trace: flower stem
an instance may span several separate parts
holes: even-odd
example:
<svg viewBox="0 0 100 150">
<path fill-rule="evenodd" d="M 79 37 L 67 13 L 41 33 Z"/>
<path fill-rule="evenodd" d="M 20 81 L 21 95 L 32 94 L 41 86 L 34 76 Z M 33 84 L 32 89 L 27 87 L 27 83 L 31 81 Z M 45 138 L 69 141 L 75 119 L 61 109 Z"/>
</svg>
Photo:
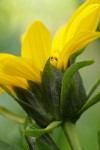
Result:
<svg viewBox="0 0 100 150">
<path fill-rule="evenodd" d="M 0 107 L 0 114 L 4 116 L 9 119 L 19 123 L 24 123 L 25 119 L 25 118 L 18 116 L 11 112 L 5 108 L 4 107 Z"/>
<path fill-rule="evenodd" d="M 68 140 L 72 150 L 82 150 L 82 149 L 77 136 L 76 127 L 74 123 L 70 122 L 66 122 L 65 124 L 64 122 L 63 128 L 65 135 L 66 136 Z"/>
</svg>

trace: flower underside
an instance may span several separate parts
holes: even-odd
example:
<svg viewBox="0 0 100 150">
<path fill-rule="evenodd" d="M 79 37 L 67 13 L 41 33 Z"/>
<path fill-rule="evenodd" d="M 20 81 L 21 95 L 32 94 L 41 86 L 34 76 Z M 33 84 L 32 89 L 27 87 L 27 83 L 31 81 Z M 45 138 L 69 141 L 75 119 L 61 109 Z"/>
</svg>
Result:
<svg viewBox="0 0 100 150">
<path fill-rule="evenodd" d="M 32 23 L 27 30 L 22 39 L 21 56 L 14 56 L 10 54 L 0 54 L 0 85 L 6 87 L 11 93 L 16 95 L 20 99 L 24 102 L 24 100 L 27 104 L 32 105 L 32 109 L 26 109 L 26 106 L 20 103 L 31 117 L 35 116 L 35 120 L 40 123 L 41 126 L 45 126 L 53 120 L 58 120 L 62 119 L 62 114 L 60 106 L 61 98 L 62 86 L 62 82 L 64 74 L 71 67 L 70 60 L 71 56 L 75 54 L 86 47 L 90 43 L 96 39 L 100 37 L 100 32 L 96 31 L 98 25 L 100 14 L 100 0 L 88 0 L 78 8 L 71 18 L 68 23 L 60 28 L 55 35 L 53 41 L 51 40 L 51 36 L 48 30 L 44 25 L 44 24 L 39 21 Z M 84 91 L 84 88 L 82 86 L 82 82 L 79 75 L 75 75 L 73 78 L 73 82 L 72 89 L 69 90 L 76 95 L 75 91 L 73 92 L 75 88 L 82 94 L 79 87 L 75 86 L 80 79 L 81 86 Z M 72 117 L 77 110 L 74 110 L 71 114 Z M 45 119 L 44 120 L 44 124 L 41 124 L 42 120 L 41 118 Z M 86 97 L 85 92 L 83 93 L 84 97 Z M 48 108 L 47 101 L 49 104 L 50 108 Z M 79 96 L 79 101 L 85 101 L 82 99 L 80 100 Z M 74 98 L 69 96 L 71 100 Z M 1 88 L 1 93 L 4 90 Z M 80 102 L 82 107 L 83 103 Z M 70 105 L 70 103 L 67 104 Z M 75 108 L 75 106 L 72 107 Z M 36 119 L 39 118 L 39 120 Z M 78 108 L 78 103 L 77 106 Z"/>
</svg>

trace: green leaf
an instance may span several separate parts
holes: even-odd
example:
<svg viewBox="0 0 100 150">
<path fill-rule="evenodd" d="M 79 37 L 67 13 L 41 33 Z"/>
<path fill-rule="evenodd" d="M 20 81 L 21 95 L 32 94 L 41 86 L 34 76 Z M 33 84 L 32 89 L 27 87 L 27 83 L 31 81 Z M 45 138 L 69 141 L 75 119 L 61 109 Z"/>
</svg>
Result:
<svg viewBox="0 0 100 150">
<path fill-rule="evenodd" d="M 47 145 L 40 140 L 38 138 L 36 141 L 36 150 L 51 150 L 50 146 L 48 145 Z"/>
<path fill-rule="evenodd" d="M 47 133 L 48 132 L 49 132 L 54 128 L 60 125 L 62 123 L 60 122 L 54 122 L 50 124 L 47 128 L 43 129 L 38 126 L 31 118 L 27 117 L 26 121 L 24 125 L 24 127 L 22 127 L 23 134 L 25 138 L 24 139 L 26 138 L 26 140 L 30 148 L 30 150 L 59 150 L 56 145 L 52 139 Z"/>
<path fill-rule="evenodd" d="M 59 150 L 59 149 L 56 145 L 54 141 L 53 142 L 52 138 L 47 134 L 44 135 L 37 138 L 32 137 L 28 137 L 26 138 L 28 143 L 30 147 L 30 150 Z"/>
<path fill-rule="evenodd" d="M 50 124 L 45 128 L 41 128 L 34 122 L 29 118 L 28 118 L 25 123 L 24 128 L 25 132 L 24 130 L 26 136 L 31 136 L 38 137 L 46 133 L 50 132 L 55 128 L 61 125 L 62 121 L 55 121 Z"/>
<path fill-rule="evenodd" d="M 73 115 L 75 115 L 84 104 L 86 100 L 86 95 L 85 90 L 83 85 L 82 80 L 78 72 L 77 72 L 80 68 L 93 64 L 93 60 L 86 60 L 88 61 L 84 61 L 76 63 L 72 65 L 67 69 L 65 73 L 62 81 L 61 96 L 61 109 L 62 115 L 64 119 L 68 119 L 73 117 Z"/>
<path fill-rule="evenodd" d="M 10 96 L 21 105 L 22 105 L 28 108 L 29 109 L 33 109 L 33 107 L 29 104 L 28 104 L 25 102 L 24 102 L 21 100 L 17 98 L 16 97 L 16 96 L 9 91 L 9 89 L 4 86 L 0 84 L 0 86 L 3 90 L 4 88 L 4 92 L 5 90 L 9 96 Z"/>
<path fill-rule="evenodd" d="M 51 65 L 50 60 L 48 60 L 43 71 L 42 78 L 42 84 L 44 99 L 44 103 L 46 107 L 46 108 L 54 118 L 56 120 L 60 120 L 61 116 L 60 118 L 60 93 L 61 85 L 63 74 L 61 71 Z"/>
<path fill-rule="evenodd" d="M 29 150 L 36 150 L 36 138 L 34 137 L 29 137 L 25 136 L 25 138 L 29 147 Z"/>
<path fill-rule="evenodd" d="M 25 149 L 26 150 L 30 150 L 29 147 L 29 146 L 26 140 L 25 135 L 24 129 L 23 125 L 20 125 L 20 130 L 21 138 L 23 145 L 23 146 Z"/>
<path fill-rule="evenodd" d="M 36 150 L 59 150 L 59 149 L 49 135 L 45 134 L 47 135 L 42 136 L 39 138 L 37 138 L 36 143 Z"/>
<path fill-rule="evenodd" d="M 93 85 L 90 87 L 92 87 L 88 93 L 87 95 L 87 99 L 89 99 L 93 93 L 93 91 L 94 93 L 96 89 L 100 84 L 100 78 L 98 79 L 97 79 Z"/>
<path fill-rule="evenodd" d="M 1 85 L 0 85 L 14 100 L 18 102 L 27 113 L 27 114 L 33 118 L 40 126 L 44 127 L 48 125 L 53 120 L 51 115 L 47 114 L 47 112 L 41 107 L 43 106 L 35 105 L 34 106 L 33 108 L 32 104 L 28 104 L 30 103 L 25 100 L 27 99 L 34 102 L 36 104 L 35 102 L 37 99 L 35 101 L 34 97 L 34 93 L 31 92 L 30 94 L 29 91 L 26 90 L 18 87 L 13 87 L 15 91 L 15 92 L 19 92 L 16 94 L 21 95 L 22 95 L 23 98 L 21 99 L 20 100 L 21 96 L 20 98 L 16 98 L 16 96 L 11 93 L 5 86 Z"/>
<path fill-rule="evenodd" d="M 70 64 L 71 66 L 74 62 L 75 64 L 75 61 L 77 57 L 78 56 L 85 50 L 83 49 L 80 50 L 75 53 L 71 55 L 70 60 Z"/>
<path fill-rule="evenodd" d="M 87 102 L 79 112 L 78 114 L 81 114 L 95 104 L 100 101 L 100 92 L 98 93 L 92 98 L 88 101 Z"/>
<path fill-rule="evenodd" d="M 46 127 L 51 121 L 52 123 L 53 118 L 52 120 L 53 117 L 49 114 L 46 112 L 45 107 L 40 103 L 40 99 L 39 101 L 35 94 L 35 92 L 33 92 L 30 90 L 23 89 L 18 87 L 14 87 L 14 91 L 15 91 L 19 99 L 21 99 L 23 101 L 27 102 L 27 105 L 28 103 L 31 107 L 30 109 L 25 105 L 22 104 L 24 103 L 20 103 L 20 104 L 25 110 L 28 114 L 30 116 L 35 120 L 37 124 L 38 124 L 42 127 Z M 42 96 L 41 94 L 41 98 L 42 100 Z"/>
</svg>

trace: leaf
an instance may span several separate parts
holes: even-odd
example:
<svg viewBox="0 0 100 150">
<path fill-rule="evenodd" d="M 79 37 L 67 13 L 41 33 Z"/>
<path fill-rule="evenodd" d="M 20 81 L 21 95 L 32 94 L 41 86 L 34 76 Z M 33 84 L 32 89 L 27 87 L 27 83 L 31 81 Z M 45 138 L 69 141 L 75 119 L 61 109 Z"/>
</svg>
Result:
<svg viewBox="0 0 100 150">
<path fill-rule="evenodd" d="M 93 93 L 93 91 L 94 93 L 96 89 L 100 84 L 100 78 L 95 81 L 95 82 L 92 86 L 89 92 L 88 91 L 87 99 L 89 99 Z"/>
<path fill-rule="evenodd" d="M 36 150 L 51 150 L 50 145 L 47 145 L 40 140 L 38 138 L 36 141 Z"/>
<path fill-rule="evenodd" d="M 42 78 L 42 84 L 44 99 L 44 103 L 48 112 L 50 112 L 54 118 L 56 120 L 60 120 L 61 116 L 60 118 L 61 114 L 60 116 L 60 95 L 61 85 L 63 74 L 61 71 L 51 65 L 50 60 L 48 60 L 43 71 Z"/>
<path fill-rule="evenodd" d="M 9 96 L 10 96 L 21 105 L 22 105 L 30 109 L 33 109 L 32 106 L 21 100 L 17 98 L 15 98 L 17 97 L 8 90 L 10 89 L 8 89 L 4 86 L 0 84 L 0 86 L 3 90 L 4 88 L 4 92 L 5 90 Z"/>
<path fill-rule="evenodd" d="M 26 99 L 27 99 L 34 102 L 34 93 L 31 92 L 30 94 L 29 91 L 18 87 L 13 87 L 16 93 L 20 98 L 16 98 L 16 96 L 11 93 L 5 86 L 1 85 L 0 85 L 14 100 L 18 102 L 27 113 L 27 114 L 33 118 L 40 126 L 44 127 L 48 125 L 53 119 L 52 120 L 52 116 L 48 115 L 46 111 L 39 106 L 35 105 L 34 107 L 30 104 L 29 103 Z M 23 98 L 20 97 L 21 94 Z M 36 98 L 35 102 L 37 100 Z"/>
<path fill-rule="evenodd" d="M 72 65 L 67 69 L 65 73 L 62 81 L 61 96 L 61 107 L 62 117 L 63 115 L 64 119 L 68 119 L 74 117 L 72 116 L 76 114 L 74 113 L 78 113 L 76 112 L 82 107 L 86 100 L 86 95 L 82 81 L 82 80 L 78 72 L 77 72 L 80 68 L 93 64 L 93 60 L 86 60 L 88 61 L 84 61 L 76 63 Z"/>
<path fill-rule="evenodd" d="M 26 150 L 30 150 L 29 147 L 29 146 L 26 140 L 25 135 L 24 129 L 23 125 L 20 125 L 20 130 L 21 138 L 23 145 L 23 146 L 25 149 Z"/>
<path fill-rule="evenodd" d="M 80 50 L 75 53 L 71 55 L 70 60 L 70 64 L 71 66 L 74 62 L 75 64 L 75 61 L 77 57 L 78 56 L 85 50 L 83 49 Z"/>
<path fill-rule="evenodd" d="M 46 133 L 50 132 L 55 128 L 61 125 L 62 121 L 55 121 L 50 124 L 45 128 L 41 128 L 34 122 L 29 118 L 27 118 L 27 119 L 24 126 L 24 131 L 26 136 L 31 136 L 38 137 Z"/>
<path fill-rule="evenodd" d="M 34 96 L 35 100 L 33 101 L 34 100 L 29 101 L 31 100 L 28 101 L 35 107 L 37 106 L 35 105 L 43 105 L 41 106 L 45 105 L 43 103 L 42 92 L 41 85 L 38 83 L 36 83 L 30 80 L 27 81 L 30 88 L 32 92 L 33 94 L 34 92 Z"/>
<path fill-rule="evenodd" d="M 47 135 L 42 136 L 39 138 L 37 138 L 36 143 L 36 150 L 59 150 L 59 149 L 49 135 L 45 134 Z"/>
<path fill-rule="evenodd" d="M 49 116 L 45 109 L 41 103 L 39 103 L 39 101 L 35 94 L 36 93 L 34 93 L 30 90 L 23 89 L 18 87 L 15 87 L 14 89 L 19 99 L 21 99 L 21 100 L 26 102 L 27 104 L 31 106 L 30 110 L 26 105 L 23 105 L 23 103 L 20 103 L 20 104 L 28 114 L 30 116 L 35 120 L 37 124 L 38 124 L 42 127 L 46 127 L 51 121 L 52 123 L 53 118 L 49 113 Z M 42 100 L 42 95 L 41 98 Z"/>
<path fill-rule="evenodd" d="M 78 114 L 81 114 L 95 104 L 100 101 L 100 92 L 98 93 L 92 98 L 88 101 L 87 102 L 79 112 Z"/>
<path fill-rule="evenodd" d="M 29 145 L 30 146 L 30 150 L 60 150 L 56 145 L 54 141 L 53 142 L 52 138 L 47 134 L 44 135 L 37 138 L 32 137 L 28 137 L 26 138 Z"/>
<path fill-rule="evenodd" d="M 26 140 L 30 148 L 30 150 L 59 150 L 56 145 L 52 139 L 47 133 L 48 132 L 49 132 L 54 128 L 60 125 L 62 123 L 60 122 L 54 122 L 50 124 L 47 128 L 43 129 L 38 126 L 31 118 L 27 117 L 26 121 L 23 128 L 21 125 L 21 129 L 25 138 L 24 139 L 26 138 Z M 25 144 L 26 146 L 26 143 Z"/>
</svg>

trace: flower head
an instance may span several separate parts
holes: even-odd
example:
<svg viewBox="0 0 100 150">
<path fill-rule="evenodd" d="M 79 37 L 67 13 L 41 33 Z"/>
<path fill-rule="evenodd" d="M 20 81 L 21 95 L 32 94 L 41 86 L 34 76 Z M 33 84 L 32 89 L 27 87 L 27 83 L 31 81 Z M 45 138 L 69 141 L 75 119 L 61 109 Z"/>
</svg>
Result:
<svg viewBox="0 0 100 150">
<path fill-rule="evenodd" d="M 84 4 L 79 7 L 73 15 L 67 24 L 61 27 L 57 32 L 52 42 L 50 34 L 47 28 L 39 21 L 32 23 L 27 30 L 22 39 L 21 56 L 17 57 L 10 54 L 0 54 L 0 84 L 6 87 L 10 92 L 14 94 L 22 101 L 31 105 L 33 109 L 27 109 L 23 106 L 27 113 L 34 118 L 36 122 L 42 126 L 45 126 L 54 120 L 61 120 L 62 116 L 60 110 L 60 98 L 62 81 L 64 74 L 69 67 L 69 60 L 72 55 L 84 48 L 90 43 L 97 38 L 100 37 L 100 32 L 96 31 L 98 24 L 100 12 L 100 0 L 87 0 Z M 77 75 L 77 80 L 81 76 Z M 50 64 L 46 66 L 49 60 Z M 50 63 L 52 67 L 53 71 L 51 70 Z M 51 107 L 54 108 L 53 113 Z M 50 100 L 47 99 L 52 99 L 50 104 Z M 85 96 L 86 98 L 85 92 L 83 92 Z M 48 72 L 50 73 L 48 77 Z M 80 92 L 78 88 L 76 89 Z M 47 107 L 50 105 L 50 108 Z M 81 83 L 81 79 L 80 80 Z"/>
</svg>

